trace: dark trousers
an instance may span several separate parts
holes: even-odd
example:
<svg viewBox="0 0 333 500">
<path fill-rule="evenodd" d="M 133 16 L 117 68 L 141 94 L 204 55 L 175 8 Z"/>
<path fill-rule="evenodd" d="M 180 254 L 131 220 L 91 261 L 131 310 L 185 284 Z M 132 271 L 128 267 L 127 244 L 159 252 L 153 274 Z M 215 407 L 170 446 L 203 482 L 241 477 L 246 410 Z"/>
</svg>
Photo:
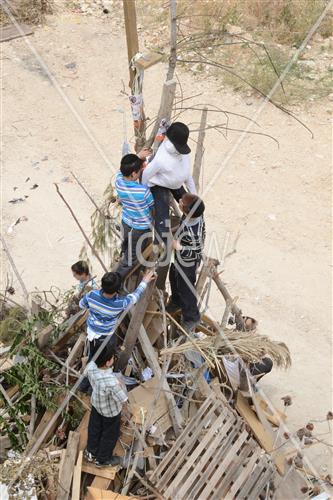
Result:
<svg viewBox="0 0 333 500">
<path fill-rule="evenodd" d="M 168 237 L 170 236 L 170 217 L 169 213 L 170 203 L 170 195 L 171 193 L 178 203 L 182 195 L 186 192 L 183 186 L 178 189 L 173 190 L 160 186 L 154 186 L 150 188 L 154 198 L 155 220 L 155 230 L 157 234 L 155 237 L 155 243 L 163 243 L 167 244 Z"/>
<path fill-rule="evenodd" d="M 106 337 L 107 336 L 101 336 L 101 337 L 89 342 L 88 363 L 92 359 L 94 355 L 104 341 Z M 78 389 L 83 392 L 87 392 L 91 389 L 91 385 L 89 381 L 88 377 L 84 377 L 81 382 Z M 114 334 L 109 336 L 109 340 L 105 347 L 109 345 L 112 345 L 115 349 L 116 345 L 116 334 L 114 333 Z"/>
<path fill-rule="evenodd" d="M 177 261 L 177 267 L 173 264 L 170 265 L 169 277 L 172 293 L 171 298 L 172 302 L 181 308 L 184 321 L 200 321 L 200 313 L 198 307 L 197 296 L 195 290 L 194 291 L 196 280 L 196 271 L 198 263 L 193 263 L 190 267 L 181 266 Z M 183 274 L 188 279 L 184 280 Z"/>
<path fill-rule="evenodd" d="M 250 363 L 249 365 L 250 374 L 257 377 L 257 379 L 260 378 L 271 371 L 273 366 L 273 362 L 271 358 L 265 357 L 259 362 L 255 363 Z"/>
<path fill-rule="evenodd" d="M 108 461 L 112 458 L 114 449 L 120 434 L 120 427 L 121 413 L 113 417 L 106 417 L 102 415 L 92 406 L 88 428 L 88 434 L 87 451 L 93 454 L 99 463 L 104 463 Z"/>
<path fill-rule="evenodd" d="M 147 229 L 141 230 L 132 228 L 126 224 L 127 223 L 122 222 L 122 257 L 115 271 L 119 273 L 123 279 L 127 275 L 138 261 L 143 251 L 147 246 L 150 240 L 151 229 Z"/>
</svg>

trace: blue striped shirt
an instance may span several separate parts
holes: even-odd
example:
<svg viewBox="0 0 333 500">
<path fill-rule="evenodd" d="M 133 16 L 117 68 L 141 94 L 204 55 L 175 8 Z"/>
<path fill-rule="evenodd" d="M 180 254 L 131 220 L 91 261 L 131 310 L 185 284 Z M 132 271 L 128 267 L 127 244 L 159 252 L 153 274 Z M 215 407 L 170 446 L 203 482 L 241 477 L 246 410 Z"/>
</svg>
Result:
<svg viewBox="0 0 333 500">
<path fill-rule="evenodd" d="M 117 294 L 111 298 L 106 298 L 103 294 L 103 290 L 93 290 L 88 293 L 80 300 L 79 304 L 82 309 L 89 309 L 89 315 L 87 321 L 87 329 L 88 333 L 98 336 L 112 335 L 114 332 L 118 318 L 123 311 L 136 303 L 145 290 L 147 286 L 146 282 L 141 282 L 135 291 L 125 296 L 121 296 Z"/>
<path fill-rule="evenodd" d="M 122 205 L 122 221 L 132 228 L 141 230 L 148 229 L 152 222 L 152 211 L 154 204 L 154 200 L 150 190 L 147 186 L 141 184 L 136 181 L 129 181 L 119 172 L 117 175 L 115 185 L 118 197 Z"/>
</svg>

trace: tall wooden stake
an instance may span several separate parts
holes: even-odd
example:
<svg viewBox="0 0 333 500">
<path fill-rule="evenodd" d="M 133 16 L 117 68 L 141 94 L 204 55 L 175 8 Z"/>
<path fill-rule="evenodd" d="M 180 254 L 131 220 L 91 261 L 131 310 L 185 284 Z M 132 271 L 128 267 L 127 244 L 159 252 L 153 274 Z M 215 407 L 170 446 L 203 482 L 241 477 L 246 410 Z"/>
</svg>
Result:
<svg viewBox="0 0 333 500">
<path fill-rule="evenodd" d="M 200 175 L 201 171 L 204 148 L 203 146 L 205 137 L 205 131 L 207 120 L 207 111 L 208 113 L 207 107 L 204 107 L 202 113 L 199 132 L 198 139 L 195 156 L 193 171 L 193 179 L 195 183 L 198 194 L 200 191 Z"/>
<path fill-rule="evenodd" d="M 135 0 L 123 0 L 123 5 L 125 22 L 126 38 L 127 42 L 128 62 L 130 63 L 133 57 L 139 50 L 139 46 L 137 28 L 136 9 Z M 134 76 L 134 72 L 130 69 L 130 78 L 129 85 L 131 89 L 132 87 Z"/>
</svg>

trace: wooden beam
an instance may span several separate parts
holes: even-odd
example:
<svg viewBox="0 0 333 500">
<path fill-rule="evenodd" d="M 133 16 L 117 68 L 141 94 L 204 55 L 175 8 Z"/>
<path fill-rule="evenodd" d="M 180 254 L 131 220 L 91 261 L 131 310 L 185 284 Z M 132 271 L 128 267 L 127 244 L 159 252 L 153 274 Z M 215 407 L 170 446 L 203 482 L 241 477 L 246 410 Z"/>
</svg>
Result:
<svg viewBox="0 0 333 500">
<path fill-rule="evenodd" d="M 62 334 L 55 342 L 52 349 L 55 353 L 59 351 L 65 347 L 68 341 L 74 334 L 78 332 L 85 323 L 88 316 L 88 310 L 81 310 L 73 316 L 68 320 L 67 326 Z"/>
<path fill-rule="evenodd" d="M 208 108 L 204 107 L 202 111 L 200 126 L 197 145 L 196 150 L 194 163 L 193 170 L 193 177 L 196 187 L 198 194 L 200 191 L 200 176 L 202 164 L 202 160 L 204 151 L 204 146 L 205 132 L 207 122 L 207 118 Z"/>
<path fill-rule="evenodd" d="M 73 475 L 75 462 L 76 462 L 79 440 L 79 433 L 71 431 L 70 430 L 68 440 L 64 458 L 61 464 L 59 471 L 59 478 L 57 494 L 57 500 L 68 500 L 70 493 L 71 486 Z"/>
<path fill-rule="evenodd" d="M 158 361 L 158 358 L 145 330 L 143 326 L 141 325 L 139 333 L 139 339 L 144 353 L 149 364 L 153 371 L 155 376 L 162 378 L 162 390 L 164 390 L 165 395 L 166 399 L 167 399 L 170 417 L 171 418 L 176 436 L 180 435 L 182 431 L 183 422 L 183 418 L 179 409 L 176 404 L 173 394 L 171 393 L 169 385 L 166 379 L 166 377 L 162 377 L 162 371 Z"/>
<path fill-rule="evenodd" d="M 139 52 L 139 45 L 137 29 L 136 9 L 135 0 L 123 0 L 123 6 L 125 23 L 125 27 L 127 44 L 128 62 L 132 60 L 133 56 Z M 132 89 L 133 78 L 134 80 L 134 73 L 130 67 L 130 78 L 129 85 Z"/>
<path fill-rule="evenodd" d="M 144 294 L 136 305 L 132 313 L 131 318 L 125 337 L 123 347 L 124 345 L 124 350 L 121 354 L 117 366 L 117 370 L 121 370 L 125 368 L 131 355 L 139 334 L 140 326 L 142 323 L 147 307 L 152 295 L 154 289 L 155 283 L 150 281 Z"/>
<path fill-rule="evenodd" d="M 77 462 L 74 468 L 73 480 L 72 493 L 71 500 L 80 500 L 81 481 L 82 465 L 83 455 L 83 451 L 79 451 L 79 454 Z"/>
<path fill-rule="evenodd" d="M 108 467 L 108 466 L 100 468 L 95 466 L 95 465 L 85 462 L 83 462 L 82 469 L 82 471 L 92 475 L 102 477 L 111 480 L 113 480 L 119 468 L 118 466 L 112 467 Z"/>
<path fill-rule="evenodd" d="M 16 26 L 12 25 L 4 26 L 1 27 L 0 38 L 0 42 L 3 42 L 33 34 L 33 31 L 30 26 L 29 26 L 25 24 L 20 24 L 18 29 Z"/>
<path fill-rule="evenodd" d="M 147 147 L 151 147 L 153 145 L 160 123 L 163 118 L 170 120 L 171 116 L 173 103 L 175 95 L 176 87 L 176 80 L 172 79 L 164 83 L 162 93 L 160 106 L 157 117 L 149 138 L 146 144 Z"/>
</svg>

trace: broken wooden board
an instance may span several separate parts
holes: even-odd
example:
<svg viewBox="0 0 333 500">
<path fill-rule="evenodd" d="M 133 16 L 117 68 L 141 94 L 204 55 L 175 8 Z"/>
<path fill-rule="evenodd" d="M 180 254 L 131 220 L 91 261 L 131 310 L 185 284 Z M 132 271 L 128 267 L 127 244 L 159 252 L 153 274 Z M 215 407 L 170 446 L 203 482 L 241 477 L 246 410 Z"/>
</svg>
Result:
<svg viewBox="0 0 333 500">
<path fill-rule="evenodd" d="M 64 329 L 59 338 L 55 340 L 52 350 L 56 353 L 65 347 L 68 341 L 74 334 L 78 332 L 85 323 L 88 316 L 88 310 L 82 310 L 77 313 L 65 321 L 63 325 Z"/>
<path fill-rule="evenodd" d="M 274 445 L 274 441 L 272 437 L 266 430 L 263 425 L 258 418 L 256 414 L 251 408 L 242 394 L 238 391 L 237 397 L 236 408 L 247 424 L 248 424 L 256 438 L 264 449 L 271 454 L 274 460 L 276 466 L 280 474 L 284 476 L 285 468 L 285 457 L 280 453 L 272 453 Z"/>
<path fill-rule="evenodd" d="M 30 26 L 29 26 L 25 24 L 19 24 L 18 27 L 15 26 L 11 24 L 11 25 L 6 26 L 2 26 L 0 32 L 0 42 L 10 41 L 10 40 L 26 36 L 33 34 L 33 31 Z"/>
<path fill-rule="evenodd" d="M 111 479 L 104 478 L 97 476 L 96 475 L 91 484 L 91 487 L 94 488 L 103 490 L 107 490 L 109 488 L 112 481 Z"/>
<path fill-rule="evenodd" d="M 90 412 L 91 411 L 87 410 L 82 419 L 77 429 L 80 435 L 79 442 L 79 448 L 78 446 L 79 451 L 83 451 L 86 447 L 88 434 L 88 428 L 90 416 Z"/>
<path fill-rule="evenodd" d="M 148 52 L 150 53 L 143 53 L 141 57 L 135 61 L 135 66 L 140 70 L 145 70 L 154 65 L 162 60 L 163 56 L 163 55 L 158 53 L 152 52 Z"/>
<path fill-rule="evenodd" d="M 154 376 L 153 378 L 145 382 L 128 393 L 130 408 L 133 417 L 132 422 L 138 425 L 143 425 L 149 411 L 154 401 L 155 397 L 160 385 L 160 379 Z M 165 433 L 172 425 L 168 410 L 168 404 L 164 393 L 162 389 L 159 397 L 155 403 L 153 414 L 153 418 L 151 419 L 151 423 L 156 429 L 152 435 L 160 435 Z"/>
<path fill-rule="evenodd" d="M 82 468 L 82 472 L 84 472 L 92 475 L 101 477 L 106 479 L 113 480 L 119 468 L 118 466 L 112 467 L 97 467 L 91 463 L 89 463 L 85 461 L 83 461 Z"/>
<path fill-rule="evenodd" d="M 71 500 L 80 500 L 81 480 L 82 466 L 83 456 L 83 452 L 79 451 L 77 462 L 74 468 L 73 480 L 72 491 L 72 495 Z"/>
<path fill-rule="evenodd" d="M 150 477 L 150 481 L 166 500 L 180 500 L 186 498 L 197 500 L 203 499 L 218 500 L 222 498 L 257 498 L 263 493 L 276 473 L 270 458 L 247 432 L 241 418 L 212 393 L 202 404 Z M 256 480 L 252 481 L 255 473 Z"/>
<path fill-rule="evenodd" d="M 33 448 L 33 447 L 44 431 L 47 427 L 49 423 L 53 418 L 57 410 L 46 410 L 33 435 L 27 444 L 26 451 L 28 451 Z M 53 420 L 52 424 L 44 437 L 43 442 L 44 442 L 53 434 L 59 423 L 60 417 Z M 65 396 L 63 395 L 59 395 L 54 403 L 59 406 L 63 400 Z"/>
<path fill-rule="evenodd" d="M 125 496 L 115 492 L 107 490 L 92 487 L 88 487 L 87 489 L 87 493 L 86 500 L 134 500 L 138 498 L 139 497 L 131 496 Z"/>
<path fill-rule="evenodd" d="M 67 443 L 67 447 L 65 451 L 64 457 L 61 461 L 61 466 L 59 469 L 59 477 L 57 493 L 57 500 L 68 500 L 70 493 L 71 485 L 73 476 L 75 461 L 76 463 L 79 440 L 79 433 L 77 432 L 70 431 Z"/>
</svg>

